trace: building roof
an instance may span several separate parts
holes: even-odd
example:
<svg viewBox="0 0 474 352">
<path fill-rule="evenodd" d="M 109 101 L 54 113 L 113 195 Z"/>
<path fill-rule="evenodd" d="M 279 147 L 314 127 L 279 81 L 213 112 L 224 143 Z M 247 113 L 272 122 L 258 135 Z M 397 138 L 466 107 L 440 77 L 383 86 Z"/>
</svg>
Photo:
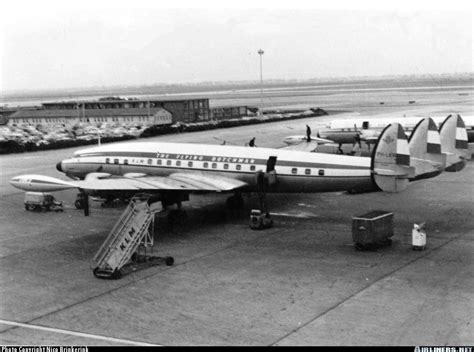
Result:
<svg viewBox="0 0 474 352">
<path fill-rule="evenodd" d="M 174 98 L 160 99 L 125 99 L 121 100 L 117 99 L 105 100 L 87 100 L 67 101 L 53 102 L 41 103 L 45 107 L 49 107 L 61 105 L 68 106 L 77 106 L 75 105 L 81 106 L 84 104 L 103 104 L 126 103 L 173 103 L 178 102 L 201 101 L 208 101 L 210 98 L 199 97 L 194 98 L 188 98 L 184 99 L 180 98 L 172 99 Z"/>
<path fill-rule="evenodd" d="M 4 115 L 0 113 L 0 125 L 4 125 L 7 124 L 8 120 L 7 116 L 4 116 Z"/>
<path fill-rule="evenodd" d="M 162 108 L 129 108 L 125 109 L 120 109 L 68 109 L 55 110 L 43 109 L 36 109 L 32 110 L 30 109 L 20 110 L 10 116 L 9 119 L 30 118 L 68 118 L 91 117 L 128 116 L 150 116 L 154 115 L 159 112 L 165 112 L 171 114 L 170 112 Z"/>
</svg>

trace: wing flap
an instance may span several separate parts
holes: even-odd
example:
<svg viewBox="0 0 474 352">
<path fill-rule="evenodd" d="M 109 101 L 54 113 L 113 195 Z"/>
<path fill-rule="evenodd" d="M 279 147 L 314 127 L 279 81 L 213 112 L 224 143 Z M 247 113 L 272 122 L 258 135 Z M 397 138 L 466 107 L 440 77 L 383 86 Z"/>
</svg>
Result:
<svg viewBox="0 0 474 352">
<path fill-rule="evenodd" d="M 214 191 L 220 192 L 221 191 L 231 191 L 240 188 L 244 187 L 248 184 L 242 181 L 226 177 L 220 176 L 214 176 L 198 174 L 190 173 L 177 173 L 169 175 L 169 178 L 178 181 L 191 185 L 199 190 Z"/>
<path fill-rule="evenodd" d="M 83 181 L 75 181 L 73 182 L 77 187 L 88 190 L 102 191 L 109 190 L 140 190 L 144 191 L 148 190 L 189 191 L 216 191 L 214 192 L 230 191 L 248 185 L 244 182 L 230 178 L 219 176 L 212 176 L 189 173 L 176 173 L 166 177 L 158 176 L 126 177 L 127 176 L 93 177 L 88 177 Z"/>
</svg>

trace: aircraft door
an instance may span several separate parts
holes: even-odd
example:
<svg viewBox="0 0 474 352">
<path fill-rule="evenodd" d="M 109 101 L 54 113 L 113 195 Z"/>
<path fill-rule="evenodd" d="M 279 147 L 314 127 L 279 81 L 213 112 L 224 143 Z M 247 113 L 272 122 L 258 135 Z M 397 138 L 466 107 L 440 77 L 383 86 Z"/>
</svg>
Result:
<svg viewBox="0 0 474 352">
<path fill-rule="evenodd" d="M 276 173 L 275 168 L 277 160 L 277 156 L 270 156 L 267 161 L 265 177 L 267 181 L 267 184 L 270 186 L 276 183 Z"/>
<path fill-rule="evenodd" d="M 277 157 L 275 156 L 270 156 L 268 160 L 267 159 L 266 171 L 267 173 L 275 170 L 275 168 Z"/>
</svg>

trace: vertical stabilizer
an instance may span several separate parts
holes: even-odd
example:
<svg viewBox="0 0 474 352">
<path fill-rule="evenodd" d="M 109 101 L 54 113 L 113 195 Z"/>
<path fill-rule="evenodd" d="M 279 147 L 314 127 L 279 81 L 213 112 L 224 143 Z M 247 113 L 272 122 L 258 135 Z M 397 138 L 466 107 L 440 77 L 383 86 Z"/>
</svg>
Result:
<svg viewBox="0 0 474 352">
<path fill-rule="evenodd" d="M 410 152 L 407 139 L 402 127 L 399 123 L 394 123 L 387 126 L 380 135 L 373 152 L 372 157 L 371 169 L 374 182 L 382 191 L 389 192 L 398 192 L 404 190 L 408 186 L 409 180 L 415 176 L 414 167 L 410 166 Z"/>
<path fill-rule="evenodd" d="M 466 161 L 470 159 L 470 154 L 468 148 L 468 142 L 467 133 L 464 122 L 459 114 L 452 114 L 447 117 L 440 127 L 439 131 L 441 140 L 442 152 L 447 154 L 447 158 L 445 170 L 453 172 L 462 170 L 465 167 Z"/>
<path fill-rule="evenodd" d="M 409 147 L 411 158 L 409 164 L 415 168 L 415 180 L 434 177 L 440 174 L 446 166 L 446 154 L 442 153 L 441 141 L 440 136 L 435 123 L 432 119 L 428 117 L 418 122 L 409 139 Z"/>
</svg>

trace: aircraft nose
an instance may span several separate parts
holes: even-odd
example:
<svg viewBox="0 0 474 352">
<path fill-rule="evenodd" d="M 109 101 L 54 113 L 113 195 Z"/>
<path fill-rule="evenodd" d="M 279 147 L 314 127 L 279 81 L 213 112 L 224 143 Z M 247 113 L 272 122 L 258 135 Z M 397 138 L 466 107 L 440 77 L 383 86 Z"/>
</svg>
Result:
<svg viewBox="0 0 474 352">
<path fill-rule="evenodd" d="M 56 165 L 56 169 L 60 172 L 63 172 L 62 167 L 62 162 L 58 162 Z"/>
</svg>

